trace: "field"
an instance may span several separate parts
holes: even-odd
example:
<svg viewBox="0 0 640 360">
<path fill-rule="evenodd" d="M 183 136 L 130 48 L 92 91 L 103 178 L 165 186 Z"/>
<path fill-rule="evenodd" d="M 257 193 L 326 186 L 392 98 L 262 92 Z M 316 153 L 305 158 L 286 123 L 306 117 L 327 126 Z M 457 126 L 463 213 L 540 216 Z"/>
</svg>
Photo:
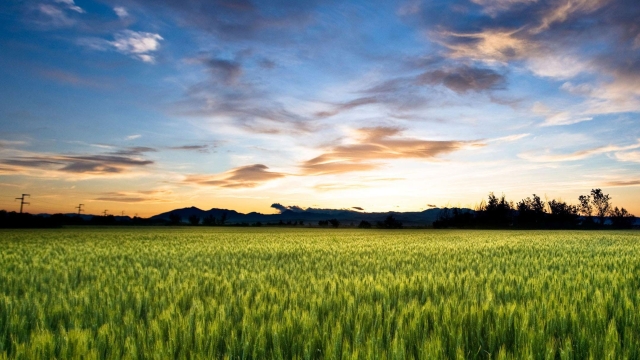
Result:
<svg viewBox="0 0 640 360">
<path fill-rule="evenodd" d="M 211 359 L 215 358 L 262 359 L 266 358 L 383 359 L 496 358 L 571 359 L 640 358 L 640 237 L 637 232 L 465 231 L 405 230 L 401 231 L 357 230 L 229 228 L 121 228 L 0 231 L 0 358 L 43 359 L 59 358 L 110 359 Z"/>
</svg>

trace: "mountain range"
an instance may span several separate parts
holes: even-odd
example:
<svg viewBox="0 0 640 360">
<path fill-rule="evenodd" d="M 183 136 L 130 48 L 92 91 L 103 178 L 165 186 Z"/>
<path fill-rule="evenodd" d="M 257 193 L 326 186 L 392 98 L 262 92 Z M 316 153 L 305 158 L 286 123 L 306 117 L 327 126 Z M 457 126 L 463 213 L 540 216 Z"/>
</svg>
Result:
<svg viewBox="0 0 640 360">
<path fill-rule="evenodd" d="M 218 221 L 226 215 L 226 223 L 232 224 L 237 223 L 244 223 L 253 224 L 259 222 L 263 224 L 285 222 L 302 222 L 306 225 L 311 224 L 316 225 L 320 221 L 336 219 L 343 224 L 356 226 L 363 220 L 374 224 L 378 221 L 383 221 L 390 215 L 407 226 L 427 226 L 437 219 L 442 210 L 437 208 L 427 210 L 419 212 L 365 212 L 346 209 L 303 209 L 296 207 L 280 207 L 272 206 L 281 212 L 277 214 L 265 214 L 254 212 L 244 214 L 233 210 L 214 208 L 207 210 L 203 210 L 196 207 L 190 207 L 168 211 L 151 217 L 150 220 L 160 220 L 169 221 L 172 215 L 180 217 L 182 222 L 187 222 L 189 217 L 196 216 L 202 219 L 212 216 Z"/>
</svg>

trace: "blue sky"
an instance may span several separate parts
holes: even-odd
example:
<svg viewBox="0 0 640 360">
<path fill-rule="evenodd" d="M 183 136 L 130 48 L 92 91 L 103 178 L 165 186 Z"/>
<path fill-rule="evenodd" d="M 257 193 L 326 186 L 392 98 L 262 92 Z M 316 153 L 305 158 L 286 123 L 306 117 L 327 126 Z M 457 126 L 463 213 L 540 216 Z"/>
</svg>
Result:
<svg viewBox="0 0 640 360">
<path fill-rule="evenodd" d="M 128 1 L 8 0 L 0 6 L 0 207 L 11 211 L 19 205 L 13 199 L 23 193 L 32 194 L 30 212 L 70 212 L 81 202 L 90 214 L 104 212 L 149 215 L 183 206 L 269 212 L 274 201 L 290 206 L 333 208 L 363 207 L 366 211 L 414 211 L 436 206 L 475 206 L 492 191 L 516 201 L 532 194 L 576 204 L 578 196 L 598 187 L 612 195 L 614 204 L 640 214 L 640 131 L 638 127 L 640 96 L 640 2 L 627 0 L 328 1 L 278 1 L 132 0 Z"/>
</svg>

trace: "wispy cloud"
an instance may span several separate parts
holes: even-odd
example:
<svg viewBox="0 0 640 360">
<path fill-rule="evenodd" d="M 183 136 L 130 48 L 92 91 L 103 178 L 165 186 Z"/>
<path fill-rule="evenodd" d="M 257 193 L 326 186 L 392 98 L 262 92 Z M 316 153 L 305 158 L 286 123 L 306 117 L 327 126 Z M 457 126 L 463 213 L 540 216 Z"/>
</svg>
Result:
<svg viewBox="0 0 640 360">
<path fill-rule="evenodd" d="M 211 175 L 190 175 L 185 178 L 183 182 L 190 184 L 228 188 L 252 188 L 272 180 L 285 177 L 286 173 L 274 172 L 270 171 L 267 166 L 260 164 L 255 164 L 235 168 L 221 174 Z"/>
<path fill-rule="evenodd" d="M 113 47 L 118 51 L 124 54 L 130 55 L 139 59 L 145 62 L 151 63 L 155 62 L 155 57 L 150 53 L 157 51 L 160 47 L 160 42 L 164 38 L 158 34 L 146 32 L 139 32 L 128 30 L 124 30 L 116 34 L 114 41 L 110 42 Z"/>
<path fill-rule="evenodd" d="M 524 138 L 529 136 L 531 134 L 527 133 L 522 133 L 524 134 L 517 134 L 491 139 L 485 140 L 486 143 L 494 143 L 509 142 L 513 142 Z"/>
<path fill-rule="evenodd" d="M 606 4 L 612 2 L 609 0 L 574 0 L 576 1 L 558 2 L 553 4 L 544 12 L 539 25 L 531 30 L 532 33 L 536 34 L 548 29 L 556 23 L 560 23 L 564 22 L 573 16 L 582 15 L 598 10 Z"/>
<path fill-rule="evenodd" d="M 640 151 L 633 151 L 631 152 L 616 152 L 615 154 L 615 158 L 620 161 L 631 162 L 635 162 L 640 163 Z"/>
<path fill-rule="evenodd" d="M 210 72 L 213 77 L 221 80 L 224 84 L 229 85 L 237 84 L 238 80 L 243 72 L 241 64 L 235 60 L 231 60 L 216 58 L 208 59 L 204 61 L 205 65 L 208 67 Z"/>
<path fill-rule="evenodd" d="M 453 95 L 462 96 L 475 93 L 490 92 L 494 90 L 504 89 L 506 85 L 506 75 L 491 68 L 475 66 L 464 64 L 452 64 L 439 57 L 429 60 L 410 65 L 411 72 L 420 71 L 419 74 L 392 77 L 365 88 L 358 92 L 361 96 L 345 102 L 334 104 L 331 109 L 316 112 L 316 117 L 323 118 L 333 116 L 340 113 L 367 106 L 376 105 L 381 105 L 396 111 L 423 108 L 434 98 L 434 90 L 450 90 Z"/>
<path fill-rule="evenodd" d="M 203 66 L 204 79 L 189 86 L 185 94 L 185 99 L 177 104 L 176 108 L 180 114 L 204 118 L 209 122 L 217 124 L 224 123 L 251 133 L 272 134 L 280 134 L 305 133 L 314 129 L 310 118 L 299 113 L 290 110 L 278 100 L 273 98 L 272 92 L 255 82 L 248 82 L 243 80 L 244 67 L 242 62 L 247 53 L 238 51 L 232 59 L 217 57 L 202 57 L 191 61 Z"/>
<path fill-rule="evenodd" d="M 315 115 L 322 118 L 327 117 L 333 116 L 339 113 L 363 106 L 368 105 L 380 103 L 381 99 L 372 96 L 370 97 L 363 97 L 359 98 L 339 104 L 335 104 L 331 110 L 317 112 Z"/>
<path fill-rule="evenodd" d="M 92 199 L 95 201 L 118 202 L 127 203 L 153 203 L 166 202 L 168 201 L 167 196 L 171 196 L 172 192 L 168 190 L 151 190 L 147 191 L 131 191 L 109 192 L 102 193 L 99 197 Z"/>
<path fill-rule="evenodd" d="M 2 149 L 9 148 L 13 148 L 19 146 L 24 145 L 27 143 L 25 141 L 11 140 L 6 140 L 0 139 L 0 150 Z"/>
<path fill-rule="evenodd" d="M 608 145 L 584 150 L 582 150 L 567 154 L 551 154 L 547 153 L 543 154 L 538 154 L 529 152 L 520 154 L 518 156 L 523 159 L 536 162 L 554 162 L 573 161 L 582 160 L 596 155 L 631 150 L 640 148 L 640 142 L 636 144 L 625 146 Z M 623 157 L 622 161 L 632 161 L 634 160 L 624 160 L 625 155 L 630 159 L 632 159 L 637 152 L 627 153 L 632 155 L 626 155 L 624 153 L 616 153 L 616 158 L 619 154 Z"/>
<path fill-rule="evenodd" d="M 140 146 L 136 147 L 130 147 L 124 148 L 111 152 L 110 153 L 110 154 L 123 156 L 136 156 L 151 152 L 158 152 L 155 148 Z"/>
<path fill-rule="evenodd" d="M 434 160 L 440 156 L 466 148 L 485 146 L 479 141 L 441 141 L 425 140 L 401 136 L 401 129 L 393 127 L 373 127 L 356 130 L 357 138 L 351 139 L 352 143 L 328 147 L 323 154 L 307 161 L 303 162 L 300 166 L 302 173 L 308 175 L 319 175 L 371 170 L 380 167 L 380 160 L 401 159 L 411 159 Z"/>
<path fill-rule="evenodd" d="M 172 150 L 187 151 L 193 151 L 201 153 L 209 153 L 211 149 L 215 147 L 216 146 L 206 145 L 185 145 L 181 146 L 170 147 L 168 148 Z"/>
<path fill-rule="evenodd" d="M 475 67 L 461 66 L 462 67 L 447 68 L 426 72 L 420 75 L 417 80 L 419 84 L 438 85 L 442 85 L 459 94 L 463 94 L 470 91 L 481 91 L 495 89 L 503 87 L 505 82 L 504 75 L 500 74 L 492 69 Z"/>
<path fill-rule="evenodd" d="M 1 160 L 0 163 L 15 167 L 16 171 L 21 168 L 37 168 L 48 169 L 53 168 L 61 172 L 76 173 L 83 173 L 95 175 L 101 175 L 122 173 L 133 167 L 153 164 L 153 161 L 136 159 L 120 156 L 93 155 L 89 156 L 73 156 L 54 155 L 50 156 L 35 156 Z"/>
<path fill-rule="evenodd" d="M 80 7 L 75 4 L 74 0 L 55 0 L 55 2 L 64 5 L 67 9 L 80 13 L 85 13 L 85 11 Z"/>
<path fill-rule="evenodd" d="M 143 135 L 137 134 L 133 134 L 135 135 L 130 135 L 126 137 L 126 140 L 134 140 L 139 138 Z"/>
<path fill-rule="evenodd" d="M 586 116 L 580 111 L 569 110 L 555 111 L 539 102 L 535 102 L 531 109 L 534 114 L 542 116 L 546 119 L 538 126 L 544 127 L 555 126 L 570 125 L 582 122 L 594 120 L 592 116 Z M 562 86 L 566 88 L 566 83 Z"/>
<path fill-rule="evenodd" d="M 41 4 L 37 7 L 40 13 L 43 17 L 34 21 L 41 26 L 48 27 L 52 27 L 56 28 L 63 27 L 69 27 L 75 25 L 76 22 L 77 21 L 67 15 L 63 10 L 56 6 L 49 4 Z"/>
<path fill-rule="evenodd" d="M 74 0 L 52 0 L 54 1 L 40 2 L 42 1 L 24 2 L 29 11 L 29 17 L 27 21 L 40 28 L 47 30 L 63 28 L 72 28 L 80 23 L 79 15 L 85 13 L 85 10 L 75 4 Z"/>
<path fill-rule="evenodd" d="M 609 181 L 605 183 L 605 186 L 618 187 L 636 186 L 640 186 L 640 179 L 634 179 L 632 180 L 621 180 Z"/>
<path fill-rule="evenodd" d="M 160 42 L 165 39 L 157 33 L 140 32 L 129 30 L 123 30 L 114 34 L 114 40 L 110 41 L 105 39 L 89 37 L 90 38 L 81 38 L 77 40 L 77 44 L 96 51 L 106 51 L 113 50 L 140 60 L 144 62 L 151 63 L 155 63 L 155 56 L 152 54 L 160 49 Z"/>
<path fill-rule="evenodd" d="M 22 174 L 29 174 L 33 171 L 42 171 L 33 175 L 44 174 L 49 174 L 53 175 L 62 173 L 95 176 L 109 176 L 128 173 L 134 169 L 148 166 L 154 164 L 154 161 L 146 159 L 140 156 L 145 152 L 153 151 L 153 149 L 147 148 L 127 148 L 107 154 L 97 154 L 75 155 L 19 152 L 18 155 L 10 156 L 0 159 L 0 164 L 4 165 L 2 171 L 5 175 Z"/>
<path fill-rule="evenodd" d="M 129 14 L 126 8 L 121 6 L 117 6 L 113 8 L 114 11 L 117 16 L 122 19 L 128 17 L 129 15 Z"/>
<path fill-rule="evenodd" d="M 546 118 L 544 122 L 540 126 L 550 126 L 569 125 L 587 121 L 593 120 L 593 117 L 589 116 L 582 116 L 573 114 L 567 111 L 563 111 L 552 115 Z"/>
<path fill-rule="evenodd" d="M 491 63 L 495 62 L 506 63 L 512 60 L 522 58 L 527 55 L 530 51 L 535 51 L 536 45 L 525 39 L 519 38 L 520 29 L 507 30 L 499 29 L 470 33 L 459 33 L 451 31 L 443 31 L 438 34 L 443 40 L 442 44 L 450 50 L 450 56 L 454 58 L 464 58 Z"/>
</svg>

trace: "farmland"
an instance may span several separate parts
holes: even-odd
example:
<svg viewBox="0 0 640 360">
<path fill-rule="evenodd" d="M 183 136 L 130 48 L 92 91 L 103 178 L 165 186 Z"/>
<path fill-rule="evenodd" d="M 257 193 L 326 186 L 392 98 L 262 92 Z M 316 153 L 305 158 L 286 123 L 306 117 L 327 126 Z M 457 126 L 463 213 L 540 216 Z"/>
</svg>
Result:
<svg viewBox="0 0 640 360">
<path fill-rule="evenodd" d="M 0 231 L 0 358 L 42 359 L 59 358 L 114 359 L 120 358 L 195 359 L 228 358 L 253 359 L 272 358 L 378 359 L 499 358 L 571 359 L 640 358 L 640 237 L 634 231 L 560 231 L 350 230 L 231 228 L 131 228 Z"/>
</svg>

